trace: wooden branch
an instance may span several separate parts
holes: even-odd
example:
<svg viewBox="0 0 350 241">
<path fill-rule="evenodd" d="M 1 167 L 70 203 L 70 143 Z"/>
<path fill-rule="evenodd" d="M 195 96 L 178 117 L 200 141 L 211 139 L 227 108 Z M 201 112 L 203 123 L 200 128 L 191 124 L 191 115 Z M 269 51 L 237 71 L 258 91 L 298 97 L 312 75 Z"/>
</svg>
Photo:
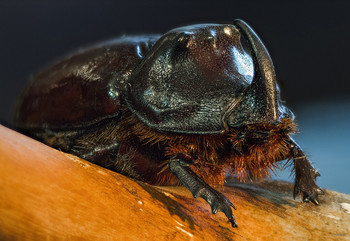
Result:
<svg viewBox="0 0 350 241">
<path fill-rule="evenodd" d="M 238 210 L 234 212 L 239 227 L 235 229 L 231 227 L 223 213 L 212 215 L 208 204 L 201 199 L 194 199 L 184 187 L 155 187 L 135 181 L 92 164 L 77 157 L 58 151 L 0 125 L 0 240 L 41 240 L 45 239 L 84 240 L 345 240 L 350 239 L 350 196 L 330 191 L 320 198 L 320 205 L 316 206 L 310 203 L 304 203 L 291 199 L 292 185 L 284 182 L 263 182 L 255 185 L 241 184 L 231 184 L 219 189 L 234 203 Z"/>
</svg>

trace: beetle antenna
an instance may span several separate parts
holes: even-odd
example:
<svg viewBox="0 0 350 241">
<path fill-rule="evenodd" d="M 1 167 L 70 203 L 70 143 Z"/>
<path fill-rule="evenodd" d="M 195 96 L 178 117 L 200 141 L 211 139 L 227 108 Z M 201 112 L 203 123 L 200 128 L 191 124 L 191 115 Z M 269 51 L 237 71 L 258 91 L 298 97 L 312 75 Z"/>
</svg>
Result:
<svg viewBox="0 0 350 241">
<path fill-rule="evenodd" d="M 245 95 L 247 88 L 247 86 L 238 97 L 238 98 L 233 99 L 230 104 L 229 104 L 227 109 L 224 114 L 223 113 L 222 120 L 223 126 L 225 130 L 225 132 L 229 132 L 229 128 L 228 121 L 229 116 L 230 116 L 238 105 L 242 100 Z"/>
</svg>

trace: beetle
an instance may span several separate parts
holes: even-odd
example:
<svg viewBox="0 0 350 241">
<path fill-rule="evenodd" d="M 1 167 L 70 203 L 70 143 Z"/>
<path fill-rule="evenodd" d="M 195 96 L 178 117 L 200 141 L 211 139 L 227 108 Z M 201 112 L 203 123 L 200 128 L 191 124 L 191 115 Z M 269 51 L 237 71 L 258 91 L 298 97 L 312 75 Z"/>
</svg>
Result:
<svg viewBox="0 0 350 241">
<path fill-rule="evenodd" d="M 318 195 L 323 192 L 316 183 L 317 172 L 299 146 L 290 136 L 296 132 L 296 123 L 294 115 L 281 101 L 273 63 L 263 43 L 251 27 L 242 20 L 236 20 L 231 24 L 200 24 L 176 28 L 162 35 L 125 36 L 89 47 L 70 55 L 38 73 L 24 90 L 18 102 L 15 117 L 16 126 L 21 130 L 55 148 L 74 154 L 91 162 L 138 180 L 154 185 L 178 185 L 182 183 L 195 197 L 201 197 L 209 203 L 213 213 L 220 211 L 224 213 L 234 228 L 238 226 L 231 210 L 235 206 L 223 195 L 210 185 L 223 184 L 227 173 L 244 178 L 264 178 L 275 168 L 278 161 L 289 159 L 293 161 L 295 175 L 294 198 L 301 193 L 303 200 L 318 204 Z"/>
</svg>

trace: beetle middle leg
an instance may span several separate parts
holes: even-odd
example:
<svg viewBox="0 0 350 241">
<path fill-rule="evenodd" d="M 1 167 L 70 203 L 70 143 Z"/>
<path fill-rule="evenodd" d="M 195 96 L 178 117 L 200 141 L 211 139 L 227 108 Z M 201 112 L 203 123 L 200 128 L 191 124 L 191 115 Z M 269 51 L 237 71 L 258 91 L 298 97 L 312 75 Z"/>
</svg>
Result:
<svg viewBox="0 0 350 241">
<path fill-rule="evenodd" d="M 317 205 L 319 204 L 318 199 L 318 195 L 322 194 L 324 193 L 321 188 L 317 185 L 315 180 L 320 175 L 316 169 L 312 165 L 304 153 L 298 145 L 293 139 L 290 139 L 289 146 L 294 163 L 295 177 L 295 183 L 293 195 L 295 199 L 296 195 L 302 194 L 302 198 L 304 202 L 310 201 Z"/>
<path fill-rule="evenodd" d="M 192 193 L 195 198 L 202 197 L 211 207 L 212 211 L 214 214 L 218 211 L 223 212 L 231 223 L 233 227 L 237 227 L 237 224 L 233 215 L 231 207 L 235 208 L 233 204 L 222 194 L 211 187 L 196 174 L 189 166 L 194 162 L 191 160 L 187 160 L 184 158 L 175 157 L 170 159 L 169 166 L 171 172 L 176 175 L 184 186 Z"/>
<path fill-rule="evenodd" d="M 85 152 L 80 152 L 78 151 L 79 156 L 84 159 L 88 160 L 92 162 L 97 159 L 119 148 L 119 143 L 117 142 L 113 143 L 111 143 L 107 145 L 100 145 L 93 147 L 87 151 Z"/>
</svg>

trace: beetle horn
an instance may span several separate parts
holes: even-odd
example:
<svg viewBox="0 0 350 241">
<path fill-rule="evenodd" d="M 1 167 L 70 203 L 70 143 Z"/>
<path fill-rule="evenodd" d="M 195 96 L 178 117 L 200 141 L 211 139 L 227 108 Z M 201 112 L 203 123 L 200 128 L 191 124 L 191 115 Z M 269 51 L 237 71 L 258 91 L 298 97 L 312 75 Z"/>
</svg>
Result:
<svg viewBox="0 0 350 241">
<path fill-rule="evenodd" d="M 278 120 L 277 90 L 276 85 L 276 77 L 273 63 L 270 56 L 261 40 L 254 31 L 248 24 L 243 21 L 238 19 L 234 21 L 234 25 L 235 25 L 246 40 L 248 40 L 250 47 L 252 51 L 252 56 L 254 60 L 254 68 L 255 76 L 251 86 L 256 102 L 259 103 L 258 109 L 265 122 L 266 121 L 271 122 Z"/>
</svg>

